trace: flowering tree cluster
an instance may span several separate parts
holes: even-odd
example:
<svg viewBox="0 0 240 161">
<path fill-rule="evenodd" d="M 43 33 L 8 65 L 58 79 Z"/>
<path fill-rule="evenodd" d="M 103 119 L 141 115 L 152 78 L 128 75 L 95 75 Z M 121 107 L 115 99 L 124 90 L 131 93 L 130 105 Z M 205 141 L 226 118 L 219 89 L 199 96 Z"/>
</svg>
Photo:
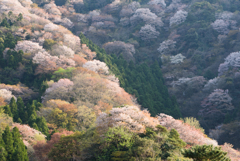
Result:
<svg viewBox="0 0 240 161">
<path fill-rule="evenodd" d="M 118 12 L 121 8 L 121 1 L 119 0 L 114 0 L 113 2 L 109 4 L 104 7 L 104 11 L 109 14 Z"/>
<path fill-rule="evenodd" d="M 187 58 L 180 53 L 174 56 L 170 56 L 170 60 L 172 64 L 178 64 L 183 62 L 183 59 Z"/>
<path fill-rule="evenodd" d="M 171 4 L 168 6 L 165 12 L 170 12 L 181 9 L 185 6 L 181 3 L 181 0 L 172 0 Z"/>
<path fill-rule="evenodd" d="M 60 10 L 59 10 L 54 2 L 50 2 L 50 3 L 44 5 L 44 7 L 43 7 L 46 11 L 47 12 L 50 14 L 57 15 L 61 15 L 61 14 Z"/>
<path fill-rule="evenodd" d="M 48 13 L 45 12 L 45 10 L 37 7 L 34 7 L 30 9 L 30 12 L 33 14 L 37 15 L 46 19 L 50 18 L 49 17 Z"/>
<path fill-rule="evenodd" d="M 23 140 L 24 140 L 25 145 L 28 146 L 32 146 L 38 142 L 36 141 L 41 141 L 39 140 L 45 141 L 46 136 L 39 131 L 30 127 L 31 126 L 26 125 L 22 125 L 18 123 L 14 123 L 13 126 L 13 127 L 17 127 L 18 128 Z"/>
<path fill-rule="evenodd" d="M 172 85 L 173 89 L 172 87 L 171 91 L 172 92 L 179 96 L 189 96 L 200 91 L 203 87 L 206 82 L 205 78 L 202 76 L 195 76 L 197 77 L 189 78 L 181 78 L 177 81 L 173 81 L 171 85 Z"/>
<path fill-rule="evenodd" d="M 228 33 L 230 29 L 235 30 L 237 29 L 236 24 L 237 23 L 234 19 L 233 21 L 232 19 L 234 15 L 234 13 L 229 12 L 225 11 L 224 12 L 218 13 L 216 16 L 217 19 L 211 24 L 213 28 L 214 29 L 220 33 L 225 35 L 228 34 Z"/>
<path fill-rule="evenodd" d="M 153 39 L 156 39 L 159 35 L 160 33 L 157 31 L 156 31 L 155 27 L 152 26 L 147 24 L 148 25 L 146 25 L 142 27 L 141 28 L 139 32 L 140 38 L 144 41 L 149 41 Z"/>
<path fill-rule="evenodd" d="M 109 110 L 110 115 L 106 113 L 102 112 L 97 118 L 96 124 L 100 132 L 104 132 L 107 131 L 108 127 L 110 127 L 115 126 L 113 127 L 119 126 L 123 126 L 134 132 L 141 133 L 143 133 L 144 132 L 146 127 L 150 127 L 155 128 L 159 123 L 157 119 L 150 116 L 150 113 L 147 111 L 146 110 L 142 111 L 136 106 L 124 106 L 126 107 L 117 108 L 113 108 L 110 112 Z"/>
<path fill-rule="evenodd" d="M 64 78 L 66 79 L 61 79 L 57 82 L 50 84 L 49 89 L 48 87 L 46 91 L 45 92 L 43 98 L 42 96 L 43 102 L 46 102 L 47 100 L 54 99 L 58 99 L 67 100 L 67 102 L 70 98 L 69 93 L 71 91 L 74 84 L 71 80 Z"/>
<path fill-rule="evenodd" d="M 133 45 L 131 44 L 126 43 L 119 41 L 115 41 L 113 42 L 109 42 L 105 44 L 103 45 L 105 46 L 103 46 L 105 50 L 108 54 L 112 54 L 113 53 L 117 55 L 118 57 L 121 53 L 125 59 L 125 60 L 130 61 L 130 60 L 134 60 L 133 54 L 134 56 L 135 52 L 135 49 Z"/>
<path fill-rule="evenodd" d="M 111 96 L 111 99 L 116 103 L 112 105 L 123 105 L 127 104 L 130 105 L 137 104 L 135 100 L 134 101 L 134 97 L 129 94 L 122 88 L 120 86 L 118 82 L 116 82 L 116 78 L 114 81 L 108 80 L 106 80 L 106 85 L 108 89 Z"/>
<path fill-rule="evenodd" d="M 80 39 L 79 37 L 72 34 L 64 34 L 64 42 L 63 40 L 64 45 L 65 45 L 75 51 L 79 50 L 79 49 L 81 45 Z"/>
<path fill-rule="evenodd" d="M 228 21 L 225 21 L 221 19 L 218 19 L 211 24 L 213 28 L 214 29 L 220 33 L 224 34 L 228 34 L 229 30 L 228 28 L 230 24 L 229 23 Z"/>
<path fill-rule="evenodd" d="M 17 51 L 21 50 L 25 53 L 31 53 L 32 57 L 33 56 L 37 53 L 39 52 L 43 52 L 45 51 L 42 46 L 41 46 L 37 43 L 31 41 L 25 40 L 23 41 L 18 41 L 18 42 L 15 47 L 16 52 Z"/>
<path fill-rule="evenodd" d="M 161 56 L 162 54 L 166 55 L 172 52 L 175 48 L 176 41 L 170 40 L 167 40 L 163 41 L 161 44 L 160 42 L 160 46 L 157 50 L 160 52 Z"/>
<path fill-rule="evenodd" d="M 44 30 L 48 32 L 57 31 L 59 28 L 59 26 L 52 23 L 49 23 L 44 26 Z"/>
<path fill-rule="evenodd" d="M 63 131 L 54 133 L 51 137 L 51 141 L 50 139 L 47 143 L 43 141 L 36 142 L 38 143 L 33 147 L 35 151 L 34 155 L 35 154 L 37 158 L 37 159 L 43 161 L 47 161 L 49 160 L 48 155 L 48 153 L 52 150 L 50 149 L 54 148 L 54 144 L 58 143 L 60 140 L 62 135 L 63 136 L 67 136 L 72 134 L 75 132 L 64 130 Z"/>
<path fill-rule="evenodd" d="M 78 105 L 84 105 L 88 107 L 94 107 L 100 101 L 111 104 L 115 107 L 116 106 L 120 106 L 126 104 L 133 104 L 131 98 L 131 96 L 124 91 L 121 87 L 119 87 L 118 83 L 99 77 L 99 75 L 95 73 L 89 74 L 89 72 L 85 73 L 87 74 L 83 73 L 76 75 L 73 79 L 74 85 L 71 94 L 75 99 L 78 103 Z M 118 93 L 115 91 L 119 91 Z"/>
<path fill-rule="evenodd" d="M 147 3 L 150 5 L 159 5 L 164 8 L 166 7 L 166 4 L 164 0 L 152 0 Z"/>
<path fill-rule="evenodd" d="M 220 76 L 225 74 L 229 69 L 229 67 L 238 68 L 240 67 L 240 52 L 234 52 L 232 53 L 225 58 L 225 62 L 221 64 L 220 65 L 218 69 L 218 75 Z"/>
<path fill-rule="evenodd" d="M 74 26 L 73 22 L 69 19 L 68 18 L 64 18 L 62 19 L 57 19 L 53 21 L 54 23 L 59 24 L 65 27 L 70 29 Z"/>
<path fill-rule="evenodd" d="M 97 73 L 102 74 L 108 75 L 109 73 L 109 69 L 107 65 L 105 63 L 98 60 L 92 60 L 94 61 L 89 61 L 84 64 L 83 63 L 83 67 L 88 69 Z"/>
<path fill-rule="evenodd" d="M 64 45 L 54 45 L 52 48 L 51 54 L 57 56 L 64 56 L 68 58 L 73 58 L 75 53 L 74 52 L 72 49 Z"/>
<path fill-rule="evenodd" d="M 64 56 L 60 55 L 60 57 L 55 56 L 51 56 L 49 53 L 45 52 L 38 52 L 33 58 L 33 62 L 37 64 L 39 64 L 36 71 L 36 74 L 41 73 L 47 73 L 55 71 L 58 67 L 67 68 L 67 67 L 71 67 L 75 66 L 75 64 L 74 60 L 68 58 Z"/>
<path fill-rule="evenodd" d="M 184 123 L 180 120 L 176 120 L 172 117 L 168 115 L 162 113 L 160 114 L 159 114 L 157 118 L 161 125 L 167 128 L 168 130 L 173 129 L 177 130 L 179 134 L 181 139 L 187 143 L 194 145 L 202 145 L 206 144 L 208 145 L 213 144 L 211 145 L 217 146 L 218 145 L 217 141 L 211 139 L 205 136 L 205 135 L 200 129 L 196 129 L 196 128 L 188 124 Z"/>
<path fill-rule="evenodd" d="M 203 89 L 203 91 L 208 91 L 212 92 L 213 90 L 218 88 L 222 86 L 223 84 L 224 86 L 225 80 L 225 79 L 221 77 L 216 77 L 214 78 L 209 80 L 205 85 Z"/>
<path fill-rule="evenodd" d="M 140 5 L 141 6 L 139 2 L 134 1 L 132 2 L 126 6 L 123 6 L 122 10 L 120 12 L 120 17 L 128 17 L 132 16 L 132 15 L 139 7 L 140 9 Z"/>
<path fill-rule="evenodd" d="M 223 110 L 224 113 L 227 113 L 228 110 L 232 110 L 234 108 L 231 103 L 232 99 L 229 95 L 228 92 L 228 90 L 225 90 L 225 91 L 221 89 L 215 89 L 207 98 L 202 101 L 201 106 L 204 108 L 215 108 L 221 110 Z"/>
<path fill-rule="evenodd" d="M 15 14 L 23 13 L 21 14 L 25 15 L 30 15 L 30 13 L 29 13 L 27 8 L 23 7 L 23 5 L 17 0 L 13 0 L 9 1 L 3 0 L 5 1 L 1 1 L 0 4 L 1 13 L 5 13 L 3 12 L 8 13 L 10 11 L 11 11 Z"/>
<path fill-rule="evenodd" d="M 22 84 L 12 85 L 0 84 L 0 89 L 5 89 L 12 92 L 13 95 L 17 97 L 20 97 L 25 101 L 36 98 L 38 94 L 38 93 L 35 92 L 31 89 L 27 87 Z"/>
<path fill-rule="evenodd" d="M 212 128 L 219 124 L 220 124 L 224 121 L 225 115 L 229 112 L 234 109 L 234 107 L 231 102 L 232 98 L 229 96 L 228 91 L 229 90 L 215 89 L 210 95 L 201 102 L 202 110 L 200 110 L 198 114 L 203 117 L 206 122 L 210 128 Z"/>
<path fill-rule="evenodd" d="M 16 98 L 13 94 L 12 96 L 12 92 L 6 89 L 0 89 L 0 97 L 4 98 L 5 102 L 10 103 L 11 98 L 14 97 L 16 101 Z"/>
<path fill-rule="evenodd" d="M 180 10 L 176 12 L 173 17 L 170 18 L 170 26 L 177 25 L 178 25 L 184 22 L 185 21 L 188 14 L 188 12 L 181 10 Z"/>
<path fill-rule="evenodd" d="M 157 28 L 161 27 L 162 25 L 163 27 L 163 21 L 162 23 L 161 18 L 157 17 L 157 15 L 156 14 L 151 12 L 150 9 L 146 8 L 141 8 L 137 9 L 132 17 L 130 17 L 130 22 L 132 26 L 135 26 L 140 23 L 143 22 L 147 24 L 149 24 Z"/>
</svg>

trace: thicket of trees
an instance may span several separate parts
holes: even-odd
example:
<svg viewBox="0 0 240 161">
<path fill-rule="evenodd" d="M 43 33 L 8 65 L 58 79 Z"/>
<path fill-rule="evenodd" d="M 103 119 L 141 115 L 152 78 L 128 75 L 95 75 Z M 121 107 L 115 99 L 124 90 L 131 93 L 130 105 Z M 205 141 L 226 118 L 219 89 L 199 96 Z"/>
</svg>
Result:
<svg viewBox="0 0 240 161">
<path fill-rule="evenodd" d="M 36 113 L 37 110 L 41 110 L 39 109 L 43 106 L 42 105 L 41 103 L 36 101 L 37 100 L 32 101 L 32 103 L 30 106 L 29 102 L 25 107 L 25 105 L 21 97 L 19 97 L 18 96 L 17 101 L 12 97 L 11 101 L 10 101 L 9 105 L 6 105 L 2 108 L 4 108 L 4 113 L 8 114 L 8 116 L 13 117 L 13 121 L 16 122 L 23 124 L 27 124 L 34 128 L 35 129 L 41 131 L 43 134 L 48 135 L 49 135 L 48 131 L 49 131 L 47 124 L 47 123 L 44 117 L 38 117 Z"/>
<path fill-rule="evenodd" d="M 11 132 L 9 127 L 8 125 L 2 134 L 0 134 L 0 160 L 3 161 L 27 161 L 29 160 L 27 152 L 27 149 L 23 142 L 23 141 L 21 138 L 21 136 L 17 127 L 14 127 Z"/>
<path fill-rule="evenodd" d="M 177 104 L 175 98 L 169 96 L 167 88 L 164 84 L 164 79 L 163 79 L 160 67 L 161 63 L 156 62 L 149 66 L 145 62 L 139 65 L 135 65 L 133 61 L 127 62 L 121 54 L 118 58 L 115 54 L 107 55 L 104 49 L 101 48 L 88 39 L 82 34 L 80 34 L 81 43 L 86 44 L 93 51 L 97 52 L 97 59 L 106 63 L 111 71 L 117 76 L 120 82 L 121 87 L 122 87 L 129 93 L 136 96 L 138 101 L 143 107 L 148 109 L 153 116 L 154 116 L 160 113 L 165 113 L 170 115 L 176 118 L 180 118 L 181 114 Z"/>
</svg>

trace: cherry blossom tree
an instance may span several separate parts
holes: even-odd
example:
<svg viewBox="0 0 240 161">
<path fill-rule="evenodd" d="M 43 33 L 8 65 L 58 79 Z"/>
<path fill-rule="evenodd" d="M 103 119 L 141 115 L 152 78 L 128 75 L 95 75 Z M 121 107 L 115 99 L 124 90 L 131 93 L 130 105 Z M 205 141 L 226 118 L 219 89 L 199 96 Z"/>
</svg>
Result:
<svg viewBox="0 0 240 161">
<path fill-rule="evenodd" d="M 146 127 L 150 127 L 155 128 L 159 123 L 157 119 L 150 116 L 150 113 L 147 111 L 146 110 L 142 111 L 136 106 L 123 106 L 125 107 L 117 108 L 113 108 L 110 112 L 109 110 L 110 115 L 106 113 L 103 112 L 99 114 L 96 121 L 96 125 L 99 130 L 100 133 L 107 131 L 108 127 L 110 127 L 115 126 L 113 127 L 119 126 L 123 126 L 134 132 L 141 133 L 143 133 L 144 132 Z"/>
<path fill-rule="evenodd" d="M 211 24 L 213 28 L 214 29 L 220 33 L 224 34 L 228 34 L 229 30 L 229 25 L 230 25 L 228 21 L 225 21 L 221 19 L 218 19 Z"/>
<path fill-rule="evenodd" d="M 145 41 L 149 41 L 153 39 L 156 39 L 159 35 L 160 33 L 157 31 L 156 31 L 155 27 L 154 27 L 150 25 L 146 25 L 142 27 L 141 28 L 139 32 L 140 38 Z"/>
<path fill-rule="evenodd" d="M 52 48 L 51 54 L 57 56 L 64 56 L 68 58 L 73 58 L 75 53 L 74 52 L 72 49 L 64 45 L 54 45 Z"/>
<path fill-rule="evenodd" d="M 169 130 L 175 128 L 173 129 L 177 130 L 180 135 L 180 138 L 187 143 L 194 145 L 204 145 L 204 144 L 217 146 L 218 145 L 217 141 L 211 139 L 207 137 L 206 136 L 200 129 L 198 129 L 188 124 L 182 122 L 184 121 L 174 119 L 173 117 L 162 113 L 160 114 L 159 114 L 157 118 L 161 125 L 165 127 Z"/>
<path fill-rule="evenodd" d="M 135 1 L 131 2 L 130 5 L 129 3 L 127 7 L 133 11 L 135 12 L 137 9 L 141 7 L 140 3 Z"/>
<path fill-rule="evenodd" d="M 149 24 L 157 28 L 161 27 L 162 25 L 163 27 L 163 24 L 161 20 L 161 18 L 157 17 L 157 15 L 151 12 L 149 8 L 140 8 L 136 10 L 134 14 L 130 19 L 130 22 L 132 26 L 135 26 L 140 23 L 143 22 L 147 24 Z"/>
<path fill-rule="evenodd" d="M 180 53 L 174 56 L 170 56 L 170 60 L 172 64 L 178 64 L 183 62 L 183 59 L 187 58 Z"/>
<path fill-rule="evenodd" d="M 233 21 L 234 13 L 226 11 L 223 12 L 221 12 L 216 14 L 216 18 L 215 22 L 214 22 L 211 24 L 213 28 L 214 29 L 220 33 L 224 35 L 229 34 L 227 33 L 231 30 L 237 30 L 237 26 L 236 25 L 237 23 L 234 19 Z"/>
<path fill-rule="evenodd" d="M 130 60 L 134 60 L 133 54 L 134 55 L 135 53 L 135 49 L 133 45 L 131 44 L 126 43 L 119 41 L 115 41 L 113 42 L 109 42 L 103 45 L 104 48 L 107 53 L 110 54 L 114 53 L 114 55 L 115 53 L 118 57 L 121 53 L 125 59 L 125 60 L 130 61 Z"/>
<path fill-rule="evenodd" d="M 20 97 L 25 101 L 36 98 L 38 94 L 39 93 L 35 92 L 31 89 L 27 87 L 20 83 L 16 85 L 12 85 L 0 84 L 0 89 L 5 89 L 12 92 L 13 95 L 17 97 Z"/>
<path fill-rule="evenodd" d="M 75 51 L 79 50 L 81 46 L 80 38 L 79 37 L 72 34 L 64 34 L 64 42 L 63 40 L 64 45 L 70 48 Z"/>
<path fill-rule="evenodd" d="M 16 52 L 17 51 L 21 50 L 25 53 L 31 53 L 32 57 L 33 56 L 39 52 L 44 52 L 45 50 L 44 48 L 37 43 L 31 41 L 25 40 L 23 41 L 18 41 L 15 47 Z"/>
<path fill-rule="evenodd" d="M 60 55 L 60 57 L 55 56 L 51 56 L 49 53 L 45 52 L 38 52 L 33 58 L 33 62 L 40 65 L 37 67 L 36 74 L 43 73 L 47 73 L 52 72 L 58 68 L 59 67 L 61 67 L 65 69 L 68 67 L 74 67 L 76 65 L 74 61 L 74 60 L 68 58 L 64 56 Z"/>
<path fill-rule="evenodd" d="M 59 26 L 52 23 L 49 23 L 44 26 L 44 30 L 48 32 L 57 31 L 59 28 Z"/>
<path fill-rule="evenodd" d="M 44 5 L 44 7 L 43 7 L 46 11 L 47 12 L 50 14 L 57 15 L 61 15 L 61 14 L 60 10 L 59 10 L 54 2 L 50 2 L 50 3 Z"/>
<path fill-rule="evenodd" d="M 166 7 L 166 4 L 164 0 L 152 0 L 147 3 L 150 5 L 159 5 L 164 8 Z"/>
<path fill-rule="evenodd" d="M 5 102 L 10 103 L 11 98 L 14 97 L 16 101 L 17 99 L 13 94 L 12 96 L 12 92 L 6 89 L 0 89 L 0 97 L 4 98 Z"/>
<path fill-rule="evenodd" d="M 44 103 L 51 99 L 59 99 L 69 101 L 70 99 L 70 95 L 68 94 L 72 91 L 74 83 L 70 80 L 65 78 L 66 79 L 61 79 L 57 82 L 51 84 L 46 90 L 43 97 L 42 98 Z"/>
<path fill-rule="evenodd" d="M 229 90 L 215 89 L 212 93 L 201 102 L 202 109 L 200 110 L 198 114 L 202 117 L 205 122 L 210 128 L 214 128 L 216 125 L 221 124 L 224 120 L 227 113 L 232 111 L 234 108 L 234 107 L 231 102 L 232 98 L 229 96 L 228 91 Z"/>
<path fill-rule="evenodd" d="M 172 52 L 175 48 L 176 41 L 170 40 L 167 40 L 163 41 L 161 44 L 160 42 L 160 47 L 157 49 L 160 53 L 162 56 L 163 54 L 166 55 Z"/>
<path fill-rule="evenodd" d="M 97 73 L 99 73 L 107 75 L 109 74 L 109 69 L 107 65 L 105 63 L 98 60 L 92 60 L 94 61 L 89 61 L 84 64 L 83 63 L 83 67 L 88 69 Z"/>
<path fill-rule="evenodd" d="M 170 26 L 177 25 L 178 25 L 184 22 L 185 21 L 188 14 L 188 12 L 181 10 L 180 10 L 176 12 L 173 17 L 170 18 Z"/>
<path fill-rule="evenodd" d="M 206 82 L 205 78 L 202 76 L 195 76 L 197 77 L 189 78 L 181 78 L 177 81 L 173 81 L 171 84 L 173 88 L 170 89 L 170 91 L 174 93 L 174 94 L 179 96 L 180 98 L 181 96 L 186 97 L 190 96 L 194 93 L 198 93 L 197 92 L 201 91 L 201 90 Z"/>
<path fill-rule="evenodd" d="M 218 70 L 218 74 L 219 76 L 223 75 L 228 71 L 230 67 L 235 68 L 239 68 L 240 66 L 240 52 L 234 52 L 232 53 L 225 58 L 225 62 L 221 64 L 220 65 Z"/>
<path fill-rule="evenodd" d="M 71 20 L 67 18 L 62 18 L 64 19 L 54 21 L 54 23 L 59 24 L 69 29 L 73 28 L 74 24 Z"/>
<path fill-rule="evenodd" d="M 211 92 L 215 89 L 216 89 L 224 85 L 225 81 L 225 79 L 220 77 L 216 77 L 214 78 L 209 80 L 205 85 L 203 89 L 203 91 L 208 92 L 208 91 Z"/>
</svg>

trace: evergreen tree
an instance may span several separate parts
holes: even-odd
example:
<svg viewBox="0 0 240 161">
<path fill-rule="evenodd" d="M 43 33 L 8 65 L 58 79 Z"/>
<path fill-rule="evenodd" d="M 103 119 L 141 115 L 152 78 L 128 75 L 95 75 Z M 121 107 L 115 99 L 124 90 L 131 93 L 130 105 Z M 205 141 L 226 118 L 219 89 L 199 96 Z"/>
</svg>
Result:
<svg viewBox="0 0 240 161">
<path fill-rule="evenodd" d="M 17 122 L 21 124 L 23 123 L 21 119 L 19 117 L 17 121 Z"/>
<path fill-rule="evenodd" d="M 7 153 L 4 147 L 0 145 L 0 160 L 3 161 L 7 161 Z"/>
<path fill-rule="evenodd" d="M 33 125 L 36 121 L 36 115 L 32 114 L 29 119 L 28 122 L 28 123 L 32 128 Z"/>
<path fill-rule="evenodd" d="M 28 120 L 30 119 L 31 115 L 35 115 L 33 116 L 37 117 L 36 110 L 36 106 L 32 103 L 33 104 L 29 106 L 28 104 L 27 108 L 28 116 L 29 117 Z"/>
<path fill-rule="evenodd" d="M 13 141 L 13 146 L 15 151 L 13 155 L 12 161 L 28 161 L 27 149 L 26 148 L 22 140 L 21 141 L 21 136 L 17 127 L 14 127 L 12 131 L 13 140 L 14 142 Z"/>
<path fill-rule="evenodd" d="M 13 121 L 16 122 L 17 122 L 18 118 L 19 118 L 18 113 L 17 105 L 15 100 L 13 96 L 10 101 L 10 106 L 13 117 Z"/>
<path fill-rule="evenodd" d="M 8 114 L 11 118 L 12 117 L 12 113 L 9 105 L 5 105 L 7 106 L 4 106 L 4 113 Z"/>
<path fill-rule="evenodd" d="M 32 128 L 33 128 L 37 130 L 39 130 L 39 129 L 36 123 L 34 121 Z"/>
<path fill-rule="evenodd" d="M 198 146 L 198 145 L 189 149 L 185 149 L 183 153 L 184 156 L 190 158 L 191 158 L 195 161 L 210 161 L 208 160 L 215 161 L 230 161 L 230 159 L 226 156 L 227 154 L 227 152 L 223 152 L 221 149 L 221 147 L 213 147 L 213 145 L 206 145 Z"/>
<path fill-rule="evenodd" d="M 4 45 L 6 49 L 8 47 L 12 49 L 15 47 L 16 41 L 14 37 L 11 33 L 12 32 L 8 32 L 4 41 Z"/>
<path fill-rule="evenodd" d="M 10 131 L 9 126 L 7 126 L 2 135 L 3 140 L 5 144 L 5 148 L 7 153 L 8 153 L 7 158 L 8 161 L 11 161 L 13 156 L 14 151 L 13 142 L 12 133 Z"/>
<path fill-rule="evenodd" d="M 10 26 L 6 18 L 4 18 L 1 23 L 0 26 L 7 27 L 7 28 L 10 27 Z"/>
<path fill-rule="evenodd" d="M 23 101 L 21 97 L 18 97 L 17 100 L 17 105 L 19 117 L 22 121 L 23 123 L 27 123 L 26 122 L 28 118 L 25 116 L 25 106 Z"/>
</svg>

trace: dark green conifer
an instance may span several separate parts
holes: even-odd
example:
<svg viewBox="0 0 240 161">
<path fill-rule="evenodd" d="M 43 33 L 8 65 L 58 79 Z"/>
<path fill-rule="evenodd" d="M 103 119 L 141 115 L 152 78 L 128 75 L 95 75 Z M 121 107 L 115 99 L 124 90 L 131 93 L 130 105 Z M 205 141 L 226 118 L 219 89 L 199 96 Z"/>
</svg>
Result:
<svg viewBox="0 0 240 161">
<path fill-rule="evenodd" d="M 12 161 L 28 161 L 27 149 L 26 148 L 21 138 L 21 136 L 17 127 L 14 127 L 12 131 L 13 141 L 14 141 L 13 143 L 13 147 L 15 151 L 13 155 Z"/>
<path fill-rule="evenodd" d="M 228 153 L 223 151 L 222 152 L 221 147 L 213 147 L 213 145 L 204 145 L 200 146 L 198 145 L 189 149 L 185 149 L 183 153 L 184 157 L 192 158 L 195 161 L 210 161 L 208 160 L 215 161 L 230 161 L 230 159 L 226 156 L 227 154 Z"/>
<path fill-rule="evenodd" d="M 0 145 L 0 160 L 3 161 L 7 161 L 7 153 L 4 147 Z"/>
<path fill-rule="evenodd" d="M 4 106 L 4 113 L 8 114 L 11 118 L 12 117 L 12 113 L 9 105 L 5 105 L 7 106 Z"/>
<path fill-rule="evenodd" d="M 39 129 L 36 123 L 34 121 L 32 128 L 33 128 L 37 130 L 39 130 Z"/>
<path fill-rule="evenodd" d="M 10 106 L 13 117 L 13 121 L 16 122 L 17 122 L 18 118 L 19 118 L 17 106 L 16 102 L 14 98 L 15 97 L 12 97 L 10 102 Z"/>
<path fill-rule="evenodd" d="M 39 131 L 40 131 L 44 134 L 48 136 L 49 134 L 49 130 L 47 124 L 47 123 L 44 117 L 38 117 L 36 123 L 37 121 L 37 125 L 39 129 Z"/>
<path fill-rule="evenodd" d="M 14 151 L 13 142 L 12 133 L 10 131 L 9 126 L 7 126 L 2 135 L 3 140 L 5 144 L 5 148 L 7 153 L 8 153 L 7 158 L 8 161 L 11 161 L 13 156 Z"/>
<path fill-rule="evenodd" d="M 24 124 L 27 120 L 27 119 L 25 115 L 25 106 L 23 101 L 21 97 L 18 97 L 17 100 L 17 105 L 19 117 L 23 122 Z"/>
<path fill-rule="evenodd" d="M 33 125 L 36 121 L 36 115 L 35 114 L 31 114 L 30 118 L 29 118 L 28 123 L 32 128 L 33 126 Z"/>
</svg>

